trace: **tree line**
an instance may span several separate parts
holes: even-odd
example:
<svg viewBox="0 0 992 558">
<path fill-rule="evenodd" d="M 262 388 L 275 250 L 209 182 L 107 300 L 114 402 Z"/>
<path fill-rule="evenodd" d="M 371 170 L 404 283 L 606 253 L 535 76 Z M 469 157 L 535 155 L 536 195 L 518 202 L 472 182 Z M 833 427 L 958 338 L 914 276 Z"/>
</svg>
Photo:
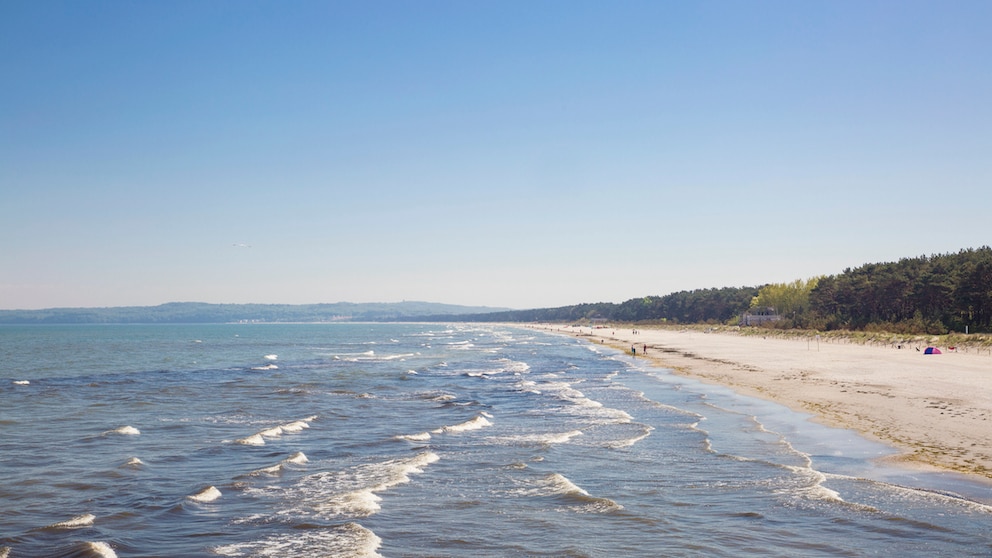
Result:
<svg viewBox="0 0 992 558">
<path fill-rule="evenodd" d="M 758 287 L 726 287 L 683 291 L 661 296 L 650 296 L 632 299 L 619 304 L 606 302 L 581 304 L 554 308 L 519 310 L 480 314 L 457 316 L 458 321 L 499 322 L 591 322 L 600 320 L 618 322 L 721 323 L 736 320 L 750 305 L 759 292 Z M 434 320 L 454 319 L 454 316 L 430 316 Z"/>
<path fill-rule="evenodd" d="M 832 275 L 778 284 L 768 284 L 756 287 L 734 287 L 682 291 L 663 296 L 650 296 L 631 299 L 621 303 L 589 303 L 563 307 L 457 316 L 459 321 L 556 322 L 589 322 L 599 320 L 618 322 L 649 322 L 683 324 L 737 324 L 745 312 L 772 308 L 780 320 L 764 323 L 766 327 L 830 330 L 881 330 L 902 333 L 992 332 L 992 248 L 985 246 L 977 249 L 964 249 L 957 253 L 905 258 L 895 262 L 867 264 Z M 436 320 L 453 317 L 433 316 Z"/>
</svg>

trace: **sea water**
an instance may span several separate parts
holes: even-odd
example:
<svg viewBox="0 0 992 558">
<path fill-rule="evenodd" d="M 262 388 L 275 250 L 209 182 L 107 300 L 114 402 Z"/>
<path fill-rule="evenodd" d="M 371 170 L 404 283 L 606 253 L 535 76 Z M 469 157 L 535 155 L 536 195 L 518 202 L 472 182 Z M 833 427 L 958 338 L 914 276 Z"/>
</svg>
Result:
<svg viewBox="0 0 992 558">
<path fill-rule="evenodd" d="M 892 451 L 848 432 L 818 426 L 780 406 L 686 379 L 605 347 L 569 337 L 514 327 L 445 324 L 231 324 L 223 325 L 67 326 L 0 326 L 0 557 L 303 556 L 467 556 L 734 556 L 992 556 L 992 496 L 989 487 L 950 475 L 921 474 L 873 464 Z"/>
</svg>

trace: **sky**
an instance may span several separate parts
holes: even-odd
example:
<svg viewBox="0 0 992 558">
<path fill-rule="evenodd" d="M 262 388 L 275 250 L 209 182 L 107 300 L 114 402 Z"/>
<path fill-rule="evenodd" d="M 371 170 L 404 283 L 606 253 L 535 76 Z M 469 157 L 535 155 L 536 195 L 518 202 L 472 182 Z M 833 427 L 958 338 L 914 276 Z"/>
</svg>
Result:
<svg viewBox="0 0 992 558">
<path fill-rule="evenodd" d="M 411 300 L 517 308 L 608 302 L 702 288 L 757 285 L 841 273 L 845 268 L 989 245 L 992 234 L 992 2 L 980 1 L 586 1 L 582 0 L 472 1 L 91 1 L 10 0 L 0 6 L 0 309 L 139 306 L 178 301 L 245 303 L 389 302 Z"/>
</svg>

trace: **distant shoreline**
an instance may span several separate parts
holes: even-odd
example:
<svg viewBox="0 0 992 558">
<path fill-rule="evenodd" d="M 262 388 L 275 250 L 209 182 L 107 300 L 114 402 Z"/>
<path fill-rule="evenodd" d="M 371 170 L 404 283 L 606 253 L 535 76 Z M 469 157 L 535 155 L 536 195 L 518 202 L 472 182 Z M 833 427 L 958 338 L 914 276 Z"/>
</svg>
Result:
<svg viewBox="0 0 992 558">
<path fill-rule="evenodd" d="M 992 357 L 983 350 L 964 353 L 945 349 L 945 354 L 925 355 L 912 346 L 898 348 L 847 343 L 825 338 L 759 336 L 720 331 L 631 326 L 597 328 L 546 324 L 531 327 L 577 336 L 631 353 L 631 347 L 636 348 L 636 358 L 646 357 L 658 366 L 673 369 L 676 373 L 725 386 L 744 394 L 771 400 L 816 417 L 817 421 L 831 426 L 850 429 L 902 451 L 891 460 L 911 467 L 952 471 L 972 476 L 992 485 L 992 448 L 988 444 L 992 431 Z"/>
</svg>

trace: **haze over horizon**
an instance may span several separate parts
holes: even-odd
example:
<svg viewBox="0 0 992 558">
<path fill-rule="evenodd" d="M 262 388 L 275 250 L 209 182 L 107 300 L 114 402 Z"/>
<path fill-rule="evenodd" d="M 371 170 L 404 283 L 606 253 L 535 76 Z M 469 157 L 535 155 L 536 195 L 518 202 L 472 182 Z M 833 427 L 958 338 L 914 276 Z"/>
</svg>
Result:
<svg viewBox="0 0 992 558">
<path fill-rule="evenodd" d="M 989 245 L 992 165 L 992 3 L 980 1 L 769 2 L 315 2 L 6 2 L 0 9 L 0 255 L 0 309 L 149 306 L 178 301 L 291 304 L 414 301 L 523 309 L 623 300 L 700 288 L 753 285 L 838 273 L 847 267 Z"/>
</svg>

